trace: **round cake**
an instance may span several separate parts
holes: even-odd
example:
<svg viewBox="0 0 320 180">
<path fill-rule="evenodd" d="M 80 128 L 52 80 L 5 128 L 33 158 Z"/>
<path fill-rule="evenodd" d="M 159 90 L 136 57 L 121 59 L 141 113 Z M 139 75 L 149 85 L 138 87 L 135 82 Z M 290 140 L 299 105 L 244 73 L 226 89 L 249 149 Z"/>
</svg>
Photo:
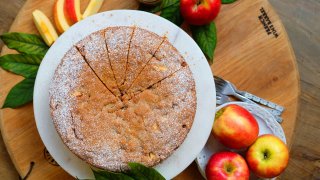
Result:
<svg viewBox="0 0 320 180">
<path fill-rule="evenodd" d="M 188 65 L 180 54 L 166 38 L 141 28 L 135 27 L 120 26 L 111 27 L 92 33 L 69 49 L 62 59 L 54 74 L 49 91 L 51 114 L 56 130 L 67 147 L 80 158 L 95 167 L 115 172 L 127 169 L 127 162 L 137 162 L 149 166 L 154 166 L 172 154 L 183 142 L 192 126 L 196 110 L 196 102 L 195 83 Z"/>
</svg>

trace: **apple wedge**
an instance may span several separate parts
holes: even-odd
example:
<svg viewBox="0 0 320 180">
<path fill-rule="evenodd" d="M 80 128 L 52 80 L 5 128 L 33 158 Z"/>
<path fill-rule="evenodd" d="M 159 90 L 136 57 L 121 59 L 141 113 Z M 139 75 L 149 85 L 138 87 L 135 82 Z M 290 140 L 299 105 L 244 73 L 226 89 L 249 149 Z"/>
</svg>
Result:
<svg viewBox="0 0 320 180">
<path fill-rule="evenodd" d="M 48 46 L 51 46 L 54 41 L 58 38 L 58 35 L 52 24 L 48 18 L 43 12 L 39 10 L 35 10 L 32 14 L 33 16 L 33 20 L 40 34 L 45 42 Z"/>
<path fill-rule="evenodd" d="M 56 0 L 53 11 L 53 14 L 56 27 L 59 33 L 62 33 L 66 31 L 70 26 L 67 20 L 64 10 L 65 0 Z"/>
<path fill-rule="evenodd" d="M 80 0 L 65 0 L 65 5 L 64 7 L 65 13 L 70 23 L 73 24 L 81 20 L 82 14 L 81 16 L 80 7 Z"/>
<path fill-rule="evenodd" d="M 90 0 L 89 4 L 88 5 L 83 14 L 82 18 L 85 19 L 87 17 L 97 13 L 101 7 L 104 1 L 105 0 Z"/>
</svg>

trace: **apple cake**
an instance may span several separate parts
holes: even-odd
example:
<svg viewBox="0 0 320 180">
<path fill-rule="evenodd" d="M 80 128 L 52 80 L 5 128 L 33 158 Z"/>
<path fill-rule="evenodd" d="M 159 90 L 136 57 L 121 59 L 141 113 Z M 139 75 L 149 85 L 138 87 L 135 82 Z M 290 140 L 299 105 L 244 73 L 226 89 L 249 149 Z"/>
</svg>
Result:
<svg viewBox="0 0 320 180">
<path fill-rule="evenodd" d="M 108 28 L 92 33 L 71 47 L 63 57 L 54 74 L 49 91 L 51 115 L 56 129 L 62 140 L 69 149 L 80 158 L 95 167 L 116 172 L 127 169 L 127 162 L 138 162 L 148 166 L 154 166 L 171 155 L 183 142 L 192 126 L 196 110 L 196 96 L 194 79 L 188 65 L 179 53 L 167 39 L 147 30 L 138 27 L 118 26 Z"/>
</svg>

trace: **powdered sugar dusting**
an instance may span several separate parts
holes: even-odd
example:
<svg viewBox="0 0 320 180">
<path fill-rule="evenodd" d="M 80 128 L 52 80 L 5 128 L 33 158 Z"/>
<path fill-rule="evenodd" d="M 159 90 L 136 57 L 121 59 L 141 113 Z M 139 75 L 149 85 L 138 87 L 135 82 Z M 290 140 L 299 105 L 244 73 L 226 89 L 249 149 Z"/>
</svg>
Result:
<svg viewBox="0 0 320 180">
<path fill-rule="evenodd" d="M 117 86 L 116 82 L 111 66 L 108 56 L 108 52 L 106 46 L 104 35 L 104 31 L 102 30 L 91 34 L 76 44 L 80 52 L 85 58 L 85 59 L 94 70 L 95 68 L 95 72 L 113 94 L 117 96 L 120 96 L 120 92 Z"/>
<path fill-rule="evenodd" d="M 154 55 L 156 51 L 163 40 L 163 38 L 158 35 L 154 33 L 141 28 L 136 28 L 132 39 L 132 44 L 136 45 L 143 49 L 150 54 Z"/>
<path fill-rule="evenodd" d="M 155 53 L 155 57 L 152 58 L 148 64 L 143 70 L 138 77 L 137 77 L 128 91 L 130 93 L 132 93 L 138 91 L 142 91 L 151 85 L 169 76 L 181 68 L 182 63 L 184 62 L 183 58 L 178 52 L 170 43 L 169 41 L 165 40 L 160 46 L 158 51 Z"/>
<path fill-rule="evenodd" d="M 113 108 L 118 109 L 122 107 L 122 103 L 105 88 L 95 75 L 77 50 L 73 47 L 64 57 L 56 71 L 51 85 L 49 90 L 52 114 L 53 120 L 57 130 L 64 142 L 69 148 L 73 152 L 78 156 L 93 165 L 105 169 L 107 168 L 115 171 L 124 165 L 117 161 L 123 157 L 122 152 L 113 150 L 119 144 L 116 139 L 112 139 L 113 135 L 109 133 L 109 118 L 114 119 L 114 115 L 110 112 Z"/>
<path fill-rule="evenodd" d="M 125 71 L 127 64 L 127 59 L 129 47 L 129 45 L 132 35 L 133 31 L 133 27 L 127 27 L 121 26 L 123 27 L 110 27 L 105 30 L 105 37 L 109 55 L 109 57 L 111 64 L 118 86 L 122 84 L 125 79 L 125 75 L 126 71 Z"/>
<path fill-rule="evenodd" d="M 135 28 L 131 42 L 128 57 L 126 80 L 124 84 L 120 89 L 125 90 L 129 88 L 135 79 L 155 53 L 158 49 L 163 40 L 163 38 L 153 33 L 141 28 Z"/>
<path fill-rule="evenodd" d="M 68 138 L 74 134 L 67 129 L 72 126 L 70 119 L 72 119 L 70 111 L 72 107 L 72 102 L 71 98 L 69 94 L 73 88 L 77 87 L 78 81 L 78 77 L 85 63 L 81 56 L 74 47 L 67 52 L 59 66 L 56 71 L 49 89 L 50 103 L 51 109 L 59 109 L 59 111 L 52 111 L 55 123 L 55 124 L 59 130 L 60 135 L 65 139 L 70 139 Z"/>
<path fill-rule="evenodd" d="M 185 67 L 173 75 L 156 84 L 151 88 L 142 92 L 135 98 L 138 105 L 146 101 L 148 102 L 148 106 L 151 110 L 150 112 L 145 114 L 144 123 L 148 128 L 148 132 L 152 137 L 148 139 L 157 143 L 152 145 L 152 149 L 150 151 L 162 160 L 166 158 L 183 142 L 192 125 L 194 118 L 196 102 L 196 98 L 194 82 L 190 70 Z"/>
<path fill-rule="evenodd" d="M 157 55 L 145 67 L 149 72 L 138 77 L 139 81 L 144 82 L 133 93 L 132 99 L 122 101 L 113 95 L 99 80 L 95 73 L 100 72 L 104 65 L 96 65 L 92 70 L 74 46 L 65 55 L 55 73 L 50 89 L 50 104 L 53 120 L 57 130 L 64 142 L 70 150 L 83 160 L 96 167 L 113 171 L 118 171 L 128 168 L 127 162 L 139 162 L 151 167 L 166 159 L 183 142 L 192 125 L 196 108 L 195 84 L 191 72 L 183 59 L 172 45 L 167 40 L 158 52 L 148 51 Z M 84 51 L 87 62 L 94 62 L 100 54 L 92 41 L 101 41 L 100 36 L 95 34 L 86 39 L 89 45 Z M 109 47 L 118 48 L 117 42 L 112 42 L 119 37 L 113 37 Z M 86 45 L 84 40 L 77 44 L 79 49 Z M 131 47 L 137 49 L 138 45 Z M 112 36 L 118 36 L 115 32 Z M 143 39 L 143 33 L 139 35 Z M 147 41 L 145 45 L 151 45 Z M 124 35 L 119 32 L 119 36 Z M 127 27 L 124 29 L 133 29 Z"/>
</svg>

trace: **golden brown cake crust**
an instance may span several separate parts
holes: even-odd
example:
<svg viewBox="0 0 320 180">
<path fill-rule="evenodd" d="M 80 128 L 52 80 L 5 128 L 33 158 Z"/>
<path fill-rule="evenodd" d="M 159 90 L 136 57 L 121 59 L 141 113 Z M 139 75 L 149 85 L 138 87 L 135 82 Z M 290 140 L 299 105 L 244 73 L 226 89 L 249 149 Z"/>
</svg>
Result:
<svg viewBox="0 0 320 180">
<path fill-rule="evenodd" d="M 91 34 L 76 44 L 76 46 L 79 51 L 84 58 L 85 61 L 89 64 L 91 68 L 95 70 L 95 72 L 97 75 L 114 95 L 119 96 L 121 95 L 114 76 L 109 58 L 104 36 L 105 35 L 104 30 L 102 30 Z"/>
<path fill-rule="evenodd" d="M 196 101 L 195 84 L 192 73 L 182 57 L 174 47 L 167 41 L 152 33 L 147 33 L 144 29 L 136 28 L 135 32 L 143 32 L 139 36 L 146 34 L 145 41 L 151 41 L 153 35 L 158 38 L 156 43 L 142 42 L 146 44 L 153 44 L 148 48 L 141 50 L 145 45 L 139 46 L 133 36 L 130 48 L 134 48 L 132 52 L 148 52 L 155 55 L 149 60 L 132 58 L 132 61 L 138 64 L 144 64 L 145 68 L 137 67 L 142 71 L 137 75 L 134 86 L 129 89 L 124 89 L 127 94 L 122 94 L 122 98 L 118 97 L 114 88 L 105 82 L 112 81 L 112 77 L 102 78 L 104 73 L 111 77 L 117 71 L 113 68 L 105 68 L 109 64 L 101 59 L 106 58 L 101 38 L 101 34 L 111 29 L 107 29 L 92 34 L 78 43 L 66 53 L 56 71 L 50 87 L 49 93 L 51 113 L 54 124 L 62 140 L 72 152 L 92 166 L 116 172 L 127 168 L 127 162 L 138 162 L 150 166 L 154 166 L 172 154 L 183 142 L 192 126 L 196 109 Z M 127 73 L 137 73 L 137 68 L 131 67 Z M 90 44 L 94 45 L 96 41 L 98 45 L 94 48 L 90 48 Z M 127 27 L 124 29 L 133 29 L 133 27 Z M 120 56 L 113 54 L 114 58 Z M 118 27 L 113 27 L 113 32 Z M 117 37 L 117 32 L 112 35 Z M 122 45 L 111 45 L 117 47 Z M 108 41 L 105 41 L 110 48 Z M 114 83 L 117 78 L 113 78 Z M 142 56 L 146 58 L 151 56 Z"/>
<path fill-rule="evenodd" d="M 178 148 L 185 138 L 191 127 L 194 119 L 196 103 L 195 96 L 196 98 L 194 81 L 191 72 L 187 67 L 181 69 L 176 73 L 133 97 L 127 104 L 127 110 L 119 116 L 134 123 L 133 132 L 144 132 L 142 133 L 137 133 L 138 142 L 139 142 L 142 154 L 136 155 L 137 157 L 141 156 L 140 162 L 149 166 L 153 166 L 169 156 L 174 150 Z M 128 145 L 129 150 L 131 148 L 135 149 L 136 145 L 132 146 Z M 126 157 L 130 157 L 134 154 L 128 153 Z M 136 160 L 135 156 L 132 160 Z"/>
<path fill-rule="evenodd" d="M 159 47 L 164 40 L 164 38 L 156 34 L 141 28 L 135 28 L 133 33 L 133 37 L 132 37 L 128 54 L 127 71 L 125 83 L 120 87 L 120 90 L 124 91 L 130 87 L 134 81 L 154 55 L 159 48 Z"/>
<path fill-rule="evenodd" d="M 119 86 L 123 84 L 125 80 L 126 75 L 127 63 L 128 54 L 130 43 L 133 33 L 134 27 L 118 26 L 120 27 L 110 27 L 105 30 L 105 39 L 107 46 L 107 48 L 111 65 L 114 75 L 118 85 Z"/>
<path fill-rule="evenodd" d="M 128 94 L 133 94 L 136 92 L 140 92 L 144 90 L 150 86 L 164 79 L 177 71 L 182 68 L 182 67 L 183 62 L 185 62 L 183 58 L 178 52 L 176 48 L 167 40 L 165 40 L 160 46 L 158 50 L 156 51 L 154 56 L 145 67 L 140 74 L 139 77 L 136 78 L 133 83 L 127 91 Z"/>
</svg>

